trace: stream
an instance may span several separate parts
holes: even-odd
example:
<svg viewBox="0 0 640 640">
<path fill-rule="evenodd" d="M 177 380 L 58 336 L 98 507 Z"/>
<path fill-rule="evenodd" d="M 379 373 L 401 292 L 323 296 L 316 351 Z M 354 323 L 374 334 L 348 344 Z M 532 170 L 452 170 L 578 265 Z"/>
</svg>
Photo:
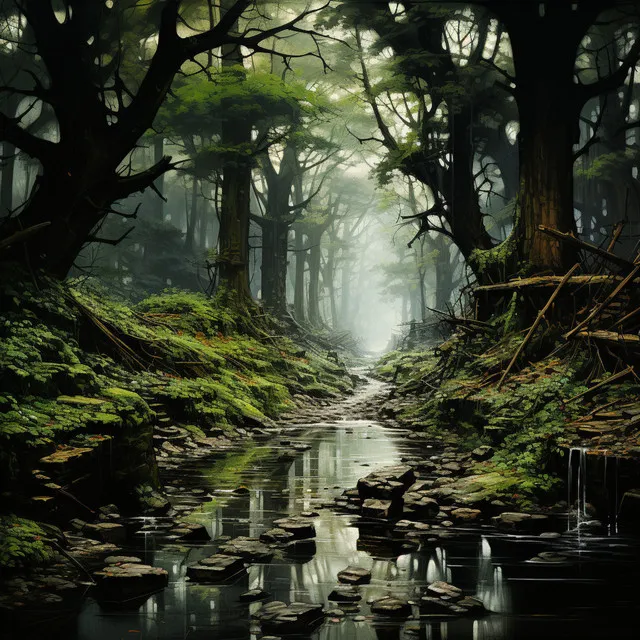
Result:
<svg viewBox="0 0 640 640">
<path fill-rule="evenodd" d="M 379 468 L 399 463 L 404 456 L 439 455 L 436 449 L 408 437 L 408 432 L 361 418 L 388 389 L 385 384 L 369 379 L 354 395 L 329 407 L 327 421 L 284 423 L 278 440 L 310 446 L 292 461 L 279 460 L 271 444 L 250 445 L 219 460 L 196 459 L 179 469 L 163 472 L 174 508 L 192 510 L 191 520 L 206 525 L 212 542 L 174 545 L 162 543 L 163 518 L 145 518 L 126 553 L 133 553 L 169 572 L 170 585 L 134 611 L 103 609 L 89 596 L 65 636 L 79 640 L 148 639 L 260 639 L 260 627 L 251 617 L 261 603 L 241 603 L 238 596 L 250 589 L 262 588 L 275 600 L 324 604 L 326 608 L 335 608 L 326 598 L 337 585 L 336 573 L 351 564 L 372 570 L 372 583 L 359 587 L 363 599 L 344 617 L 330 617 L 308 637 L 319 640 L 428 639 L 506 640 L 512 638 L 635 638 L 635 612 L 639 610 L 640 559 L 638 541 L 613 533 L 600 536 L 567 531 L 567 515 L 553 520 L 553 530 L 562 535 L 555 538 L 500 533 L 489 525 L 470 525 L 452 530 L 450 537 L 421 545 L 417 551 L 403 552 L 385 533 L 362 526 L 357 515 L 327 506 L 346 489 L 355 487 L 358 479 Z M 231 584 L 216 585 L 196 584 L 186 579 L 186 566 L 214 552 L 223 537 L 258 536 L 280 517 L 315 511 L 316 545 L 303 556 L 277 557 L 267 564 L 251 564 L 248 575 Z M 417 593 L 433 580 L 445 580 L 480 598 L 490 613 L 482 618 L 443 619 L 416 615 L 406 620 L 385 620 L 372 616 L 367 601 L 389 594 L 416 599 Z M 566 557 L 563 562 L 537 563 L 528 560 L 548 549 Z M 194 491 L 208 498 L 194 499 Z"/>
</svg>

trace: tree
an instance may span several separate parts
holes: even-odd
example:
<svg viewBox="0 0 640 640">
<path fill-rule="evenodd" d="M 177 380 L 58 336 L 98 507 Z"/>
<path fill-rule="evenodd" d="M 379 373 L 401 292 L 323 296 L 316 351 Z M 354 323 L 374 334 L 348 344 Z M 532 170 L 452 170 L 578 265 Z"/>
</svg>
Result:
<svg viewBox="0 0 640 640">
<path fill-rule="evenodd" d="M 265 28 L 255 28 L 248 20 L 260 13 L 252 0 L 229 1 L 224 11 L 218 11 L 214 27 L 206 23 L 202 29 L 183 26 L 180 0 L 140 4 L 132 0 L 115 3 L 98 0 L 67 0 L 58 14 L 51 3 L 29 0 L 19 3 L 3 0 L 1 8 L 4 15 L 25 25 L 19 41 L 20 49 L 28 52 L 31 65 L 37 60 L 37 71 L 21 67 L 14 75 L 16 81 L 1 88 L 3 95 L 19 94 L 33 99 L 55 115 L 55 132 L 48 139 L 28 131 L 20 116 L 0 112 L 0 139 L 39 161 L 41 167 L 37 182 L 19 213 L 4 220 L 1 232 L 5 240 L 28 228 L 34 233 L 1 256 L 28 263 L 32 267 L 42 267 L 58 277 L 64 277 L 83 246 L 89 241 L 117 241 L 94 236 L 93 231 L 111 211 L 113 203 L 154 183 L 172 164 L 168 156 L 140 172 L 131 172 L 128 158 L 152 123 L 176 75 L 187 61 L 222 47 L 246 47 L 255 51 L 268 51 L 276 38 L 293 30 L 313 34 L 302 22 L 317 9 L 303 10 L 285 23 L 260 16 Z M 140 52 L 139 38 L 121 38 L 121 33 L 147 33 L 151 24 L 155 32 L 151 46 Z M 228 194 L 234 189 L 227 181 Z M 35 233 L 46 226 L 47 232 Z"/>
</svg>

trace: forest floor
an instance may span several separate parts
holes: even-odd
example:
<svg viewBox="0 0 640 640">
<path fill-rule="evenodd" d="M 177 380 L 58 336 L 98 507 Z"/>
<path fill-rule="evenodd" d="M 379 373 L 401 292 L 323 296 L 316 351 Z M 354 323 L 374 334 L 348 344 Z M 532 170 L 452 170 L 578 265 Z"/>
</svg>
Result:
<svg viewBox="0 0 640 640">
<path fill-rule="evenodd" d="M 275 427 L 274 419 L 293 408 L 337 398 L 353 390 L 355 379 L 342 364 L 304 335 L 304 348 L 282 335 L 286 330 L 255 306 L 231 311 L 233 301 L 211 301 L 203 296 L 177 291 L 150 297 L 135 305 L 112 299 L 101 286 L 15 279 L 0 283 L 0 475 L 2 511 L 0 518 L 0 573 L 3 579 L 35 567 L 57 565 L 52 574 L 60 576 L 61 566 L 70 562 L 62 529 L 80 534 L 106 549 L 124 534 L 113 512 L 142 515 L 165 513 L 171 508 L 159 482 L 158 463 L 185 454 L 196 457 L 222 452 L 250 439 L 270 438 Z M 28 590 L 14 589 L 5 601 L 20 602 L 28 600 Z"/>
</svg>

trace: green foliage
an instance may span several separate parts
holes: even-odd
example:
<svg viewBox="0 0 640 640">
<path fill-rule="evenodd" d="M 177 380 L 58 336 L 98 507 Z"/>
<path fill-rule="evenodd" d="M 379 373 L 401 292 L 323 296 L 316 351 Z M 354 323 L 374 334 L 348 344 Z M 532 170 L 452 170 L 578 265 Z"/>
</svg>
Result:
<svg viewBox="0 0 640 640">
<path fill-rule="evenodd" d="M 54 551 L 47 542 L 47 534 L 39 523 L 12 515 L 0 516 L 0 570 L 13 569 L 24 567 L 30 567 L 45 564 L 51 562 L 54 556 Z"/>
</svg>

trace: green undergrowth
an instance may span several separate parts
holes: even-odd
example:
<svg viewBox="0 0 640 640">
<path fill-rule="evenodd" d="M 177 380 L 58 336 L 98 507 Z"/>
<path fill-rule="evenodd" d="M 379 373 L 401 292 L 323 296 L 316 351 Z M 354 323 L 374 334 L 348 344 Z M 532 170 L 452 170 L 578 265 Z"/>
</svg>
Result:
<svg viewBox="0 0 640 640">
<path fill-rule="evenodd" d="M 32 470 L 40 467 L 40 460 L 62 448 L 108 442 L 112 460 L 123 483 L 131 470 L 131 483 L 153 486 L 157 481 L 153 468 L 152 435 L 158 412 L 166 413 L 170 424 L 184 425 L 200 440 L 241 426 L 249 431 L 265 425 L 292 406 L 295 394 L 327 398 L 349 391 L 353 385 L 344 367 L 312 352 L 305 352 L 290 340 L 280 336 L 277 326 L 257 308 L 228 306 L 230 300 L 211 300 L 202 295 L 173 290 L 149 297 L 135 305 L 113 299 L 98 284 L 61 282 L 15 278 L 0 281 L 0 483 L 6 495 L 31 491 Z"/>
<path fill-rule="evenodd" d="M 13 569 L 36 566 L 46 564 L 52 561 L 54 557 L 54 551 L 49 540 L 49 532 L 45 530 L 46 526 L 28 519 L 20 518 L 13 515 L 0 516 L 0 569 Z"/>
<path fill-rule="evenodd" d="M 390 352 L 377 363 L 376 373 L 382 380 L 395 380 L 398 386 L 396 394 L 401 400 L 397 420 L 436 439 L 469 451 L 483 444 L 491 445 L 495 452 L 490 460 L 477 464 L 474 472 L 479 475 L 499 473 L 505 480 L 504 486 L 498 486 L 494 492 L 496 498 L 507 498 L 524 507 L 557 497 L 563 481 L 563 448 L 573 443 L 577 436 L 566 426 L 596 407 L 616 399 L 637 396 L 640 388 L 634 379 L 602 388 L 602 392 L 574 401 L 570 400 L 612 374 L 601 367 L 594 377 L 594 356 L 584 344 L 563 344 L 559 330 L 553 328 L 539 331 L 498 390 L 498 384 L 504 370 L 524 338 L 524 332 L 511 330 L 500 336 L 500 332 L 481 331 L 471 334 L 456 334 L 438 348 L 422 352 Z M 514 321 L 504 316 L 497 320 L 502 327 Z"/>
</svg>

